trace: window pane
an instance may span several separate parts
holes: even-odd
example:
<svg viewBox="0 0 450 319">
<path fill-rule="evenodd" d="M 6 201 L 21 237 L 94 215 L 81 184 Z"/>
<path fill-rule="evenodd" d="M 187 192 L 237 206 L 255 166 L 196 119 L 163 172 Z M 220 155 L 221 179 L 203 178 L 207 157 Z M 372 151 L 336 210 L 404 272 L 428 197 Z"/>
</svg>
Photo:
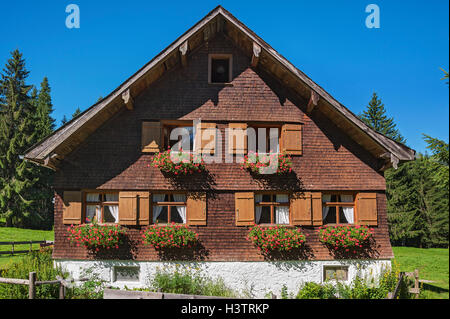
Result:
<svg viewBox="0 0 450 319">
<path fill-rule="evenodd" d="M 118 202 L 119 200 L 119 195 L 118 193 L 115 193 L 111 194 L 105 194 L 105 201 L 108 202 Z"/>
<path fill-rule="evenodd" d="M 168 221 L 168 207 L 166 206 L 155 206 L 153 210 L 154 217 L 154 221 L 160 223 L 167 223 Z"/>
<path fill-rule="evenodd" d="M 100 217 L 101 210 L 99 205 L 87 205 L 86 208 L 86 218 L 85 222 L 88 223 L 94 222 L 98 222 L 98 218 Z"/>
<path fill-rule="evenodd" d="M 101 194 L 97 193 L 90 193 L 86 194 L 86 201 L 89 202 L 101 202 L 102 200 Z"/>
<path fill-rule="evenodd" d="M 184 223 L 183 219 L 180 214 L 179 209 L 176 207 L 172 206 L 171 209 L 170 214 L 171 212 L 171 222 L 178 223 Z M 183 209 L 182 207 L 181 209 Z"/>
<path fill-rule="evenodd" d="M 348 267 L 344 266 L 325 266 L 324 269 L 324 280 L 338 280 L 342 281 L 343 280 L 347 280 L 348 276 Z"/>
<path fill-rule="evenodd" d="M 272 202 L 272 196 L 269 194 L 264 194 L 262 198 L 262 202 Z"/>
<path fill-rule="evenodd" d="M 270 207 L 268 206 L 263 206 L 262 208 L 260 222 L 258 223 L 263 224 L 267 224 L 272 223 L 270 213 Z"/>
<path fill-rule="evenodd" d="M 104 216 L 103 217 L 103 222 L 106 223 L 117 223 L 118 221 L 118 205 L 112 205 L 108 206 L 104 206 L 103 211 Z"/>
<path fill-rule="evenodd" d="M 333 223 L 333 224 L 337 222 L 336 217 L 336 207 L 329 207 L 328 215 L 327 216 L 324 221 L 324 224 Z"/>
<path fill-rule="evenodd" d="M 287 206 L 278 206 L 280 207 L 275 207 L 275 223 L 278 224 L 289 224 L 289 207 Z"/>
<path fill-rule="evenodd" d="M 349 223 L 348 222 L 345 216 L 343 209 L 343 207 L 340 207 L 339 210 L 339 222 L 343 224 Z"/>
<path fill-rule="evenodd" d="M 116 281 L 120 281 L 135 282 L 139 281 L 140 268 L 139 267 L 129 266 L 121 266 L 117 267 L 114 267 L 114 280 Z"/>
<path fill-rule="evenodd" d="M 229 82 L 229 59 L 212 59 L 211 64 L 211 82 L 214 83 L 225 83 Z"/>
</svg>

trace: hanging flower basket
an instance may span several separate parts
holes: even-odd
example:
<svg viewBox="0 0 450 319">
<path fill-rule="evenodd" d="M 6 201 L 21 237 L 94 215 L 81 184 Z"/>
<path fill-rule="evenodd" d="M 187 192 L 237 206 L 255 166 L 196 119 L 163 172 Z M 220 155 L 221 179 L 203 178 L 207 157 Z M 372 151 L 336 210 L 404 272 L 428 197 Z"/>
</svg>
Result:
<svg viewBox="0 0 450 319">
<path fill-rule="evenodd" d="M 294 249 L 303 247 L 306 240 L 305 235 L 297 228 L 290 228 L 281 226 L 267 227 L 261 227 L 258 225 L 254 225 L 250 230 L 247 239 L 251 241 L 258 249 L 264 253 L 268 253 L 274 251 L 286 252 Z"/>
<path fill-rule="evenodd" d="M 253 152 L 249 152 L 249 154 L 245 156 L 242 164 L 241 165 L 241 169 L 248 169 L 251 173 L 258 174 L 286 174 L 292 172 L 292 161 L 290 156 L 285 153 L 268 153 L 260 154 Z"/>
<path fill-rule="evenodd" d="M 200 155 L 194 154 L 190 152 L 177 151 L 173 151 L 169 149 L 169 150 L 155 154 L 151 161 L 151 165 L 156 168 L 159 168 L 162 172 L 171 173 L 175 175 L 186 175 L 204 171 L 205 169 L 204 162 Z"/>
<path fill-rule="evenodd" d="M 336 225 L 334 226 L 321 226 L 318 231 L 319 233 L 319 238 L 321 242 L 330 248 L 334 250 L 343 250 L 347 252 L 356 252 L 356 250 L 362 248 L 369 242 L 373 235 L 373 230 L 365 226 L 349 226 L 340 226 Z"/>
<path fill-rule="evenodd" d="M 127 231 L 118 225 L 100 225 L 96 223 L 91 224 L 73 225 L 67 228 L 69 234 L 68 238 L 71 243 L 77 246 L 83 245 L 88 249 L 98 252 L 101 249 L 118 249 L 123 237 Z"/>
<path fill-rule="evenodd" d="M 174 248 L 190 248 L 194 246 L 198 240 L 198 234 L 193 231 L 188 229 L 186 225 L 177 225 L 173 222 L 172 224 L 164 226 L 153 225 L 147 228 L 142 234 L 144 244 L 153 246 L 155 249 Z"/>
</svg>

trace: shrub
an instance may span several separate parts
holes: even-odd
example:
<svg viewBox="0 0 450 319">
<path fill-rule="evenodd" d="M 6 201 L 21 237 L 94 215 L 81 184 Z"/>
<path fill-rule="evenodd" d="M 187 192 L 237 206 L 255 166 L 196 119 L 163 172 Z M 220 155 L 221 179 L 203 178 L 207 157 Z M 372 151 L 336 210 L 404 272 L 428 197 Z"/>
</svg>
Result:
<svg viewBox="0 0 450 319">
<path fill-rule="evenodd" d="M 83 281 L 80 285 L 75 285 L 67 291 L 66 299 L 103 299 L 104 289 L 107 283 L 101 279 L 99 274 L 96 272 L 94 267 L 89 267 L 91 268 L 84 269 L 80 277 L 88 279 L 87 281 Z"/>
<path fill-rule="evenodd" d="M 183 294 L 203 295 L 207 296 L 228 297 L 236 297 L 237 293 L 225 285 L 222 278 L 213 279 L 204 275 L 198 270 L 192 270 L 188 268 L 180 269 L 180 265 L 173 271 L 168 270 L 162 271 L 159 268 L 151 281 L 151 288 L 154 292 L 160 290 L 161 292 Z"/>
<path fill-rule="evenodd" d="M 335 250 L 342 249 L 348 252 L 360 248 L 367 244 L 372 236 L 372 230 L 365 226 L 354 226 L 350 225 L 346 226 L 336 226 L 321 226 L 318 231 L 320 241 L 329 247 Z"/>
<path fill-rule="evenodd" d="M 324 284 L 320 284 L 313 282 L 308 282 L 303 284 L 298 293 L 295 299 L 336 299 L 336 287 L 329 283 Z"/>
<path fill-rule="evenodd" d="M 24 279 L 29 279 L 29 272 L 36 272 L 38 282 L 39 281 L 57 280 L 56 275 L 64 278 L 68 275 L 62 271 L 59 267 L 54 267 L 52 257 L 52 249 L 48 247 L 38 252 L 33 252 L 16 261 L 10 262 L 2 272 L 2 276 L 7 278 Z M 28 285 L 0 284 L 0 299 L 28 299 Z M 36 299 L 57 299 L 59 296 L 59 285 L 53 284 L 36 286 Z"/>
<path fill-rule="evenodd" d="M 290 228 L 281 226 L 267 227 L 262 227 L 258 225 L 254 225 L 250 230 L 248 236 L 248 240 L 252 241 L 255 246 L 261 251 L 267 253 L 270 251 L 289 251 L 295 248 L 299 248 L 303 246 L 305 242 L 305 235 L 297 228 Z"/>
<path fill-rule="evenodd" d="M 118 225 L 100 225 L 96 223 L 91 224 L 73 225 L 67 228 L 69 234 L 68 238 L 71 243 L 77 246 L 84 245 L 87 249 L 98 251 L 103 248 L 103 249 L 107 249 L 118 248 L 118 245 L 121 243 L 122 239 L 121 237 L 126 234 L 126 230 L 122 228 Z"/>
<path fill-rule="evenodd" d="M 144 244 L 152 245 L 155 249 L 172 248 L 179 248 L 190 247 L 194 246 L 198 239 L 198 234 L 193 231 L 188 229 L 186 225 L 178 225 L 172 222 L 172 224 L 164 226 L 153 225 L 149 227 L 144 231 L 142 235 Z"/>
<path fill-rule="evenodd" d="M 242 169 L 247 169 L 256 174 L 284 174 L 292 172 L 292 161 L 290 156 L 285 153 L 278 154 L 278 153 L 263 154 L 259 154 L 254 152 L 249 152 L 249 154 L 245 156 L 243 162 L 241 166 Z"/>
<path fill-rule="evenodd" d="M 177 151 L 173 151 L 169 149 L 169 150 L 162 152 L 156 153 L 153 157 L 151 161 L 151 165 L 156 168 L 158 168 L 162 171 L 168 173 L 172 173 L 175 175 L 183 175 L 192 174 L 195 172 L 200 172 L 205 170 L 204 162 L 200 155 L 190 153 L 190 152 Z M 179 159 L 179 163 L 174 163 L 171 158 L 171 153 L 173 158 Z"/>
</svg>

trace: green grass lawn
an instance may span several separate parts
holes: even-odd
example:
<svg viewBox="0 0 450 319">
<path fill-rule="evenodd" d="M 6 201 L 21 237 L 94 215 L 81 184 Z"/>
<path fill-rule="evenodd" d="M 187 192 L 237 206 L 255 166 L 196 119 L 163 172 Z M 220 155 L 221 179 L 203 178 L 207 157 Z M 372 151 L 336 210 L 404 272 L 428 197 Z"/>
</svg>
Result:
<svg viewBox="0 0 450 319">
<path fill-rule="evenodd" d="M 395 257 L 394 261 L 400 266 L 400 271 L 411 272 L 418 268 L 419 272 L 419 278 L 429 280 L 436 281 L 433 283 L 421 284 L 421 293 L 420 298 L 429 299 L 449 299 L 449 248 L 445 249 L 435 248 L 425 249 L 409 247 L 393 247 Z"/>
<path fill-rule="evenodd" d="M 52 231 L 35 230 L 4 227 L 0 227 L 0 242 L 13 241 L 40 241 L 44 240 L 53 241 L 54 239 L 54 232 Z M 15 256 L 7 255 L 0 255 L 0 267 L 3 266 L 13 260 L 21 258 L 23 254 Z M 15 245 L 15 250 L 28 250 L 30 245 Z M 11 251 L 11 245 L 7 245 L 5 246 L 0 246 L 0 251 Z M 32 249 L 39 249 L 39 244 L 34 244 Z"/>
</svg>

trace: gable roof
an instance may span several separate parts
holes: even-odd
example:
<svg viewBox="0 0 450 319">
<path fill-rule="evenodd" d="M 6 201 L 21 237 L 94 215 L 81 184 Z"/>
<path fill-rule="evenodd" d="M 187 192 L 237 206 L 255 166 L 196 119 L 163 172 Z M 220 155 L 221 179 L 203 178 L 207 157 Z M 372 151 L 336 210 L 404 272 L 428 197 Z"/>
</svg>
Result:
<svg viewBox="0 0 450 319">
<path fill-rule="evenodd" d="M 218 6 L 176 40 L 107 96 L 58 129 L 42 141 L 31 147 L 24 155 L 25 159 L 50 168 L 56 169 L 59 162 L 91 134 L 123 107 L 133 109 L 133 97 L 137 96 L 146 88 L 170 69 L 186 61 L 189 52 L 209 41 L 218 33 L 223 33 L 251 57 L 253 67 L 263 68 L 277 78 L 285 85 L 304 98 L 309 101 L 306 113 L 312 112 L 316 109 L 322 112 L 359 144 L 376 157 L 386 160 L 386 167 L 392 165 L 396 167 L 397 163 L 414 159 L 415 151 L 371 129 L 354 114 L 308 77 L 230 13 L 222 7 Z"/>
</svg>

